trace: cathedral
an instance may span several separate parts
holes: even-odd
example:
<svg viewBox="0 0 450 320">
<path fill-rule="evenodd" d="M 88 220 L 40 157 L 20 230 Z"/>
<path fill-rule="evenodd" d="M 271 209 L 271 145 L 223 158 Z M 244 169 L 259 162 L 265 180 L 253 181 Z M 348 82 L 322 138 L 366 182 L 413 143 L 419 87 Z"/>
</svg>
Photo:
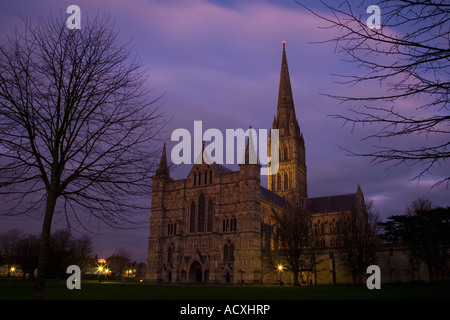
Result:
<svg viewBox="0 0 450 320">
<path fill-rule="evenodd" d="M 249 163 L 250 140 L 246 143 L 245 160 L 236 172 L 222 165 L 205 161 L 196 161 L 185 179 L 175 180 L 170 177 L 165 145 L 158 168 L 153 178 L 147 261 L 147 280 L 154 283 L 235 284 L 274 284 L 283 277 L 288 282 L 288 272 L 283 274 L 263 259 L 263 253 L 273 247 L 273 212 L 281 213 L 289 208 L 300 206 L 313 215 L 312 229 L 320 236 L 324 246 L 333 246 L 337 232 L 338 213 L 364 207 L 364 198 L 360 186 L 355 186 L 355 193 L 314 198 L 308 198 L 305 141 L 296 116 L 286 55 L 285 42 L 283 46 L 277 108 L 271 128 L 279 130 L 279 168 L 276 174 L 268 176 L 268 189 L 261 185 L 260 165 Z M 301 283 L 311 283 L 313 277 L 323 283 L 336 283 L 336 271 L 334 261 L 327 256 L 316 274 L 302 273 Z M 339 280 L 347 277 L 342 270 Z"/>
</svg>

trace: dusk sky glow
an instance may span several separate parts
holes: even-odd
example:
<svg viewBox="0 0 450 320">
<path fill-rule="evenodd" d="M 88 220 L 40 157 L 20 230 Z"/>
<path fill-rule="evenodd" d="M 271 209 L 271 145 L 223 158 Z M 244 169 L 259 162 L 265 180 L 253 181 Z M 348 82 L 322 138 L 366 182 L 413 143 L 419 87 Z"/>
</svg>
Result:
<svg viewBox="0 0 450 320">
<path fill-rule="evenodd" d="M 433 188 L 434 184 L 448 174 L 450 166 L 444 162 L 420 180 L 412 180 L 419 172 L 421 166 L 370 166 L 370 158 L 349 157 L 343 149 L 364 153 L 386 141 L 364 140 L 375 128 L 351 127 L 329 115 L 347 113 L 352 104 L 343 104 L 320 93 L 346 95 L 381 94 L 385 88 L 366 83 L 351 87 L 337 82 L 343 80 L 333 74 L 365 73 L 355 65 L 345 62 L 345 56 L 335 51 L 334 44 L 312 44 L 331 38 L 330 30 L 322 29 L 323 23 L 292 0 L 277 1 L 157 0 L 102 1 L 98 0 L 63 0 L 17 1 L 7 0 L 0 3 L 0 41 L 4 42 L 8 35 L 13 35 L 15 28 L 22 28 L 21 14 L 34 22 L 42 15 L 65 15 L 66 8 L 72 4 L 79 5 L 82 14 L 81 33 L 86 15 L 94 19 L 95 15 L 110 15 L 115 21 L 122 43 L 128 42 L 149 73 L 148 83 L 153 92 L 153 98 L 163 95 L 158 102 L 168 118 L 173 117 L 160 139 L 167 142 L 168 154 L 176 142 L 170 142 L 171 132 L 179 127 L 193 131 L 194 121 L 203 121 L 203 131 L 213 127 L 221 130 L 243 128 L 270 129 L 276 111 L 282 52 L 282 41 L 286 41 L 286 51 L 297 119 L 305 139 L 308 188 L 308 197 L 354 193 L 359 183 L 366 199 L 374 200 L 375 208 L 383 219 L 395 214 L 403 214 L 406 207 L 417 198 L 427 198 L 439 206 L 450 206 L 450 191 L 445 185 Z M 130 218 L 136 223 L 126 230 L 113 230 L 93 218 L 85 220 L 98 258 L 106 258 L 121 247 L 133 253 L 133 259 L 146 262 L 149 213 Z M 0 234 L 17 227 L 26 233 L 39 234 L 42 224 L 42 216 L 30 217 L 24 216 L 8 217 L 0 214 Z M 435 110 L 416 110 L 419 101 L 403 100 L 397 102 L 402 110 L 433 113 Z M 185 178 L 191 165 L 181 165 L 170 170 L 173 179 Z M 66 223 L 64 216 L 55 216 L 52 231 L 64 228 Z M 423 137 L 411 136 L 387 143 L 407 145 Z M 87 231 L 77 226 L 74 231 L 75 238 Z M 361 17 L 367 18 L 366 8 L 361 8 Z M 260 182 L 267 187 L 267 178 L 263 176 Z M 150 194 L 142 202 L 150 204 Z M 443 137 L 428 137 L 429 141 Z"/>
</svg>

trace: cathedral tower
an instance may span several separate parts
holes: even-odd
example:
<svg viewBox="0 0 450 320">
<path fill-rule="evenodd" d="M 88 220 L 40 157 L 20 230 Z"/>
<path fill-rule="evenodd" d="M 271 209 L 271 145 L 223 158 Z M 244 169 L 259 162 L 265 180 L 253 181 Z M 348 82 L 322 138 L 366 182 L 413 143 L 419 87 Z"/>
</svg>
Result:
<svg viewBox="0 0 450 320">
<path fill-rule="evenodd" d="M 299 204 L 302 198 L 307 198 L 306 162 L 305 159 L 305 146 L 304 139 L 297 121 L 293 99 L 285 48 L 285 43 L 283 40 L 283 47 L 278 99 L 277 112 L 272 125 L 272 129 L 279 129 L 279 169 L 276 174 L 268 176 L 268 189 L 284 197 L 290 204 L 294 206 Z M 270 144 L 268 149 L 270 151 Z"/>
</svg>

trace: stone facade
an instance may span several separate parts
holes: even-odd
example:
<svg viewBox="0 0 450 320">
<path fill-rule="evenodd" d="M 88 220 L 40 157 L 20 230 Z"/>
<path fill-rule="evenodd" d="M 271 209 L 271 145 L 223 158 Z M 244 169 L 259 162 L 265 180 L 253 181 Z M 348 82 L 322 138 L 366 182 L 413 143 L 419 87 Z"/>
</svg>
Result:
<svg viewBox="0 0 450 320">
<path fill-rule="evenodd" d="M 261 198 L 260 173 L 260 165 L 241 165 L 239 171 L 235 172 L 216 164 L 208 165 L 204 162 L 193 166 L 187 178 L 175 181 L 170 178 L 166 171 L 167 167 L 162 165 L 153 179 L 152 205 L 148 257 L 148 280 L 160 283 L 235 283 L 242 280 L 247 283 L 261 283 L 261 226 L 264 220 L 271 219 L 262 212 L 271 212 L 267 207 L 277 206 Z"/>
<path fill-rule="evenodd" d="M 153 179 L 147 263 L 147 281 L 155 283 L 263 284 L 273 284 L 282 281 L 292 284 L 292 273 L 278 271 L 273 261 L 268 264 L 263 255 L 274 249 L 273 233 L 274 225 L 272 220 L 273 212 L 281 213 L 289 208 L 301 208 L 313 215 L 312 226 L 314 234 L 318 236 L 322 249 L 314 271 L 303 272 L 299 275 L 301 284 L 325 284 L 352 283 L 352 277 L 338 258 L 337 237 L 339 226 L 339 214 L 346 212 L 365 213 L 363 192 L 358 185 L 355 193 L 314 198 L 308 198 L 305 141 L 295 114 L 284 42 L 283 48 L 277 111 L 271 127 L 279 130 L 280 163 L 277 174 L 268 176 L 268 188 L 261 186 L 260 164 L 249 164 L 249 153 L 254 152 L 251 139 L 246 143 L 245 161 L 236 172 L 210 161 L 196 161 L 185 179 L 173 180 L 170 176 L 165 145 L 158 169 Z M 383 274 L 383 282 L 390 282 L 427 279 L 423 265 L 416 261 L 412 263 L 411 256 L 402 248 L 384 247 L 379 250 L 378 255 Z"/>
<path fill-rule="evenodd" d="M 277 111 L 271 128 L 279 130 L 280 164 L 278 173 L 268 178 L 268 190 L 261 185 L 260 166 L 256 164 L 248 164 L 249 147 L 252 143 L 247 143 L 246 162 L 240 165 L 238 171 L 233 171 L 221 165 L 215 164 L 208 165 L 205 161 L 194 165 L 185 179 L 173 180 L 169 173 L 165 146 L 157 172 L 153 179 L 153 185 L 151 205 L 150 228 L 148 243 L 148 266 L 147 279 L 152 282 L 161 283 L 249 283 L 274 282 L 277 274 L 271 266 L 264 266 L 262 256 L 263 250 L 270 250 L 273 244 L 272 234 L 273 228 L 272 211 L 280 212 L 286 209 L 288 204 L 297 206 L 306 203 L 307 197 L 305 142 L 296 118 L 284 43 L 283 48 Z M 317 216 L 330 215 L 330 212 L 317 212 Z"/>
</svg>

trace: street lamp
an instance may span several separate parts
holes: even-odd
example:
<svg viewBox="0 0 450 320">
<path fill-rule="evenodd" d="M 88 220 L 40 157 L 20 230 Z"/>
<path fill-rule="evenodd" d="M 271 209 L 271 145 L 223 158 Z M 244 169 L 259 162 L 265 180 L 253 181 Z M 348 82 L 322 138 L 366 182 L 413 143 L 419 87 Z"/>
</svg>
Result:
<svg viewBox="0 0 450 320">
<path fill-rule="evenodd" d="M 11 266 L 8 273 L 8 277 L 9 277 L 14 273 L 16 268 L 13 266 Z"/>
<path fill-rule="evenodd" d="M 283 270 L 283 265 L 279 264 L 277 268 L 279 272 L 280 286 L 282 285 L 281 277 L 281 273 Z"/>
<path fill-rule="evenodd" d="M 108 268 L 105 268 L 104 270 L 105 276 L 105 280 L 106 280 L 108 276 L 111 272 L 112 271 Z"/>
<path fill-rule="evenodd" d="M 102 280 L 102 274 L 104 274 L 108 275 L 108 274 L 110 271 L 107 267 L 102 264 L 101 264 L 97 266 L 98 274 L 98 279 L 100 283 Z"/>
</svg>

